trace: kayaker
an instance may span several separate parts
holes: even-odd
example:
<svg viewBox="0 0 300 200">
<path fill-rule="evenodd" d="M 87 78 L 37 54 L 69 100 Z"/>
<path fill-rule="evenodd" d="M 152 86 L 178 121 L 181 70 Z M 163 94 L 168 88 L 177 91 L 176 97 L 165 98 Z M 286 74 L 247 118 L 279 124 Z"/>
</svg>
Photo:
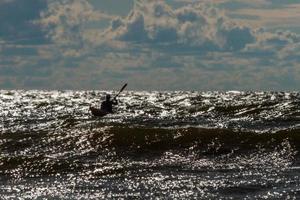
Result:
<svg viewBox="0 0 300 200">
<path fill-rule="evenodd" d="M 108 93 L 106 96 L 106 100 L 101 103 L 101 110 L 105 111 L 109 113 L 113 113 L 112 108 L 113 106 L 111 105 L 117 105 L 118 103 L 116 99 L 117 98 L 113 98 L 113 100 L 111 100 L 111 97 Z"/>
</svg>

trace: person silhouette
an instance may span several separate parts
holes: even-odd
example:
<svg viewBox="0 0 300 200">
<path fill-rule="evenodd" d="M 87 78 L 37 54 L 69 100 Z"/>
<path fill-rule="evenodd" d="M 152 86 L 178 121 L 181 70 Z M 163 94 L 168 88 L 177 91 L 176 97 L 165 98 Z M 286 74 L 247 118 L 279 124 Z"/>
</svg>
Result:
<svg viewBox="0 0 300 200">
<path fill-rule="evenodd" d="M 117 98 L 113 98 L 113 100 L 111 100 L 111 97 L 108 93 L 106 96 L 106 100 L 101 103 L 101 110 L 102 110 L 109 113 L 113 113 L 112 107 L 114 106 L 112 105 L 118 105 L 118 103 L 116 99 Z"/>
</svg>

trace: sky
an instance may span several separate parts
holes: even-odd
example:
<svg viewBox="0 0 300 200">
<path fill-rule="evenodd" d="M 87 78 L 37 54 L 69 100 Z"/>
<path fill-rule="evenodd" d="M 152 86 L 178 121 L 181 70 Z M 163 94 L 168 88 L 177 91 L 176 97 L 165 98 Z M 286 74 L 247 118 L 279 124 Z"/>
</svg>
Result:
<svg viewBox="0 0 300 200">
<path fill-rule="evenodd" d="M 300 84 L 300 0 L 164 0 L 18 0 L 0 0 L 0 89 L 46 89 L 103 90 L 120 88 L 124 83 L 129 83 L 129 90 L 220 90 L 254 90 L 299 91 Z"/>
</svg>

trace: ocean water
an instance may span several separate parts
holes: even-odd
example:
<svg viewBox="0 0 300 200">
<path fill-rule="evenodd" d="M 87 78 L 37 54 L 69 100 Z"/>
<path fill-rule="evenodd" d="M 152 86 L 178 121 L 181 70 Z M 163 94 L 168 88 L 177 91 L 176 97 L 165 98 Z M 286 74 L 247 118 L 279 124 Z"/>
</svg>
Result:
<svg viewBox="0 0 300 200">
<path fill-rule="evenodd" d="M 90 105 L 98 106 L 106 93 L 115 94 L 111 91 L 42 91 L 0 90 L 0 199 L 107 199 L 111 198 L 140 199 L 233 199 L 300 199 L 300 163 L 299 159 L 300 139 L 300 92 L 240 92 L 236 91 L 222 92 L 141 92 L 125 91 L 119 97 L 119 105 L 115 107 L 115 113 L 101 118 L 92 116 L 89 110 Z"/>
</svg>

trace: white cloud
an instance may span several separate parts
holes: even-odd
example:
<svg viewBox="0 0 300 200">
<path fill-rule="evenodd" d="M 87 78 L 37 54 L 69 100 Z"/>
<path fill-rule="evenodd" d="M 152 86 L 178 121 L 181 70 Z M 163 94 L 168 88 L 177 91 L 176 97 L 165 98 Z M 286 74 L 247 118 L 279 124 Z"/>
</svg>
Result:
<svg viewBox="0 0 300 200">
<path fill-rule="evenodd" d="M 41 18 L 37 24 L 41 25 L 47 32 L 48 37 L 61 49 L 63 49 L 62 53 L 67 57 L 78 57 L 82 55 L 86 54 L 90 47 L 94 45 L 97 41 L 103 30 L 91 29 L 87 27 L 91 23 L 103 20 L 110 20 L 115 17 L 99 11 L 94 10 L 92 6 L 88 1 L 84 0 L 59 0 L 57 1 L 49 1 L 47 10 L 41 13 Z"/>
<path fill-rule="evenodd" d="M 141 43 L 155 45 L 177 45 L 183 48 L 194 48 L 196 47 L 201 49 L 205 48 L 219 50 L 239 50 L 244 48 L 248 43 L 252 43 L 255 39 L 254 33 L 252 32 L 251 28 L 232 22 L 221 12 L 209 4 L 199 3 L 201 4 L 190 5 L 177 9 L 172 9 L 162 1 L 152 1 L 150 2 L 137 4 L 127 18 L 125 19 L 118 18 L 113 21 L 110 30 L 106 33 L 113 39 L 128 42 Z"/>
</svg>

